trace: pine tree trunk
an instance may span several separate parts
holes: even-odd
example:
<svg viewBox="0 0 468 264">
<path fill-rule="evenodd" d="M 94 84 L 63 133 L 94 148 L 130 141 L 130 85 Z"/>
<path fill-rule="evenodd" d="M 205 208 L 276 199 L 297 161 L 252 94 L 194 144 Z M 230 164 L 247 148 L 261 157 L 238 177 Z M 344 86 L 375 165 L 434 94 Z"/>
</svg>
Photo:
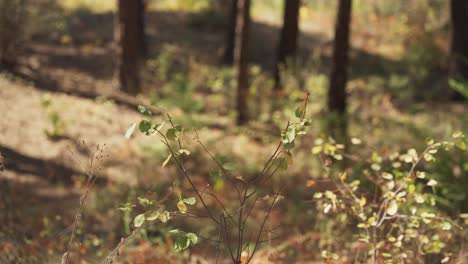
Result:
<svg viewBox="0 0 468 264">
<path fill-rule="evenodd" d="M 118 8 L 115 26 L 115 34 L 117 45 L 117 77 L 118 85 L 120 89 L 131 94 L 137 94 L 140 90 L 140 67 L 143 55 L 144 47 L 144 29 L 142 28 L 144 24 L 143 19 L 143 5 L 140 0 L 118 0 Z"/>
<path fill-rule="evenodd" d="M 148 51 L 147 48 L 145 29 L 145 18 L 146 0 L 137 0 L 139 10 L 138 13 L 139 13 L 138 18 L 138 28 L 139 32 L 137 33 L 140 38 L 139 42 L 140 46 L 140 55 L 142 59 L 145 59 Z"/>
<path fill-rule="evenodd" d="M 248 116 L 247 101 L 249 88 L 248 79 L 248 43 L 249 35 L 250 13 L 250 0 L 238 0 L 238 14 L 236 26 L 236 37 L 234 55 L 237 84 L 237 111 L 238 113 L 237 122 L 239 126 L 248 122 Z"/>
<path fill-rule="evenodd" d="M 451 49 L 450 78 L 456 79 L 461 81 L 468 82 L 468 0 L 451 0 L 450 3 L 452 32 Z M 462 95 L 457 92 L 454 95 L 454 99 L 463 99 Z"/>
<path fill-rule="evenodd" d="M 280 67 L 288 66 L 287 63 L 294 63 L 296 53 L 297 49 L 297 42 L 299 31 L 299 18 L 300 0 L 284 0 L 284 5 L 283 28 L 282 26 L 280 41 L 278 49 L 278 54 L 277 61 L 275 67 L 275 89 L 277 90 L 281 89 L 280 78 Z"/>
<path fill-rule="evenodd" d="M 351 16 L 352 0 L 340 0 L 339 3 L 337 16 L 336 20 L 335 35 L 333 50 L 333 60 L 328 96 L 328 108 L 330 112 L 336 112 L 341 114 L 346 112 L 346 93 L 347 71 L 349 57 L 349 45 Z"/>
<path fill-rule="evenodd" d="M 223 59 L 223 63 L 227 65 L 231 65 L 233 64 L 234 50 L 235 46 L 236 24 L 237 14 L 238 14 L 237 10 L 238 0 L 231 0 L 231 7 L 228 27 L 227 29 L 226 42 Z"/>
</svg>

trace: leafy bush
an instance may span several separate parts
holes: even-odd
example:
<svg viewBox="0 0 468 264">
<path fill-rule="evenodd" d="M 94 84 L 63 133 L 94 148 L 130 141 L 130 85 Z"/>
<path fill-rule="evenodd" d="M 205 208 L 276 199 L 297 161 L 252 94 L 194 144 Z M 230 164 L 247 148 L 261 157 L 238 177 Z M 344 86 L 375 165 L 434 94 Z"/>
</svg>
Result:
<svg viewBox="0 0 468 264">
<path fill-rule="evenodd" d="M 165 121 L 158 124 L 152 121 L 152 111 L 140 105 L 138 110 L 145 116 L 143 120 L 132 125 L 125 135 L 129 138 L 137 127 L 144 134 L 148 136 L 157 134 L 170 153 L 161 166 L 166 166 L 170 161 L 174 162 L 193 193 L 194 197 L 185 197 L 180 189 L 177 193 L 176 210 L 165 210 L 165 203 L 175 192 L 174 187 L 161 201 L 153 200 L 142 197 L 138 198 L 144 211 L 134 217 L 133 224 L 134 230 L 130 237 L 139 232 L 145 224 L 157 220 L 164 223 L 174 217 L 186 217 L 208 219 L 213 227 L 203 235 L 207 241 L 214 241 L 217 254 L 225 253 L 235 263 L 249 263 L 264 240 L 268 241 L 270 234 L 265 225 L 274 207 L 281 197 L 280 193 L 282 188 L 276 191 L 265 191 L 266 183 L 272 179 L 278 171 L 286 170 L 292 158 L 292 150 L 295 146 L 296 138 L 305 134 L 305 128 L 310 125 L 310 120 L 305 119 L 307 100 L 295 110 L 295 114 L 298 120 L 294 122 L 290 122 L 281 133 L 281 140 L 261 171 L 257 174 L 248 178 L 234 175 L 227 165 L 223 164 L 211 154 L 195 132 L 194 139 L 217 166 L 221 176 L 228 185 L 238 194 L 230 199 L 236 200 L 236 205 L 224 204 L 225 197 L 218 196 L 210 186 L 198 187 L 193 177 L 186 167 L 185 160 L 190 154 L 189 150 L 185 149 L 183 144 L 184 134 L 188 132 L 181 126 L 174 123 L 171 117 L 167 115 Z M 170 232 L 176 236 L 173 250 L 180 251 L 186 249 L 190 246 L 199 243 L 198 235 L 192 232 L 187 232 L 177 229 Z M 115 257 L 119 247 L 129 238 L 123 240 L 109 256 L 107 260 L 112 261 Z M 126 205 L 120 209 L 127 211 L 132 209 L 132 205 Z M 258 211 L 263 211 L 263 215 L 257 220 Z M 195 206 L 198 200 L 200 205 L 198 210 Z M 167 123 L 168 129 L 163 130 Z"/>
<path fill-rule="evenodd" d="M 316 220 L 321 232 L 319 247 L 322 251 L 322 257 L 329 261 L 340 258 L 342 253 L 361 262 L 386 263 L 422 261 L 426 256 L 445 263 L 455 258 L 461 224 L 454 219 L 458 218 L 458 212 L 450 212 L 457 217 L 451 218 L 444 213 L 444 199 L 450 202 L 461 202 L 458 197 L 450 197 L 445 190 L 447 182 L 440 176 L 446 173 L 441 165 L 462 155 L 444 157 L 454 147 L 466 152 L 466 141 L 462 133 L 455 133 L 450 141 L 437 142 L 428 139 L 426 148 L 419 152 L 413 148 L 397 153 L 389 151 L 374 152 L 369 158 L 360 160 L 346 152 L 347 148 L 331 138 L 317 138 L 311 152 L 321 158 L 326 179 L 332 181 L 334 188 L 317 191 L 314 195 L 317 206 Z M 199 243 L 213 248 L 217 256 L 226 256 L 236 263 L 250 263 L 261 244 L 270 240 L 270 230 L 265 229 L 265 224 L 281 198 L 280 191 L 273 182 L 278 179 L 272 179 L 278 171 L 286 170 L 292 161 L 298 137 L 305 134 L 311 122 L 306 117 L 307 100 L 294 110 L 296 118 L 281 131 L 279 144 L 264 166 L 256 173 L 249 176 L 237 174 L 232 161 L 211 153 L 201 141 L 196 131 L 192 133 L 177 123 L 168 115 L 164 118 L 155 116 L 147 107 L 139 106 L 138 110 L 143 116 L 142 120 L 132 125 L 125 134 L 128 139 L 136 129 L 148 136 L 157 135 L 168 154 L 162 166 L 174 165 L 179 170 L 181 178 L 175 178 L 171 187 L 166 185 L 155 192 L 138 195 L 134 191 L 120 208 L 124 213 L 124 222 L 128 237 L 122 239 L 106 258 L 106 262 L 110 263 L 116 260 L 120 248 L 138 235 L 151 241 L 156 241 L 154 234 L 165 237 L 164 243 L 173 245 L 173 253 L 181 259 L 187 255 L 181 252 Z M 209 173 L 212 184 L 205 184 L 191 174 L 191 164 L 195 157 L 204 154 L 212 160 L 216 169 Z M 353 158 L 358 166 L 343 171 L 339 161 Z M 177 220 L 189 219 L 186 224 L 176 223 L 177 228 L 168 227 Z M 350 142 L 358 146 L 362 141 L 353 137 Z M 339 237 L 329 235 L 332 231 L 341 233 Z M 309 180 L 307 186 L 315 186 L 315 181 Z M 340 165 L 338 171 L 333 167 L 334 162 Z M 186 143 L 195 142 L 198 148 Z M 220 189 L 233 191 L 222 193 Z M 80 210 L 84 200 L 80 198 Z M 195 218 L 201 221 L 189 221 Z"/>
<path fill-rule="evenodd" d="M 443 214 L 436 205 L 444 196 L 439 190 L 439 183 L 423 163 L 434 163 L 438 152 L 449 150 L 455 146 L 466 152 L 466 144 L 462 132 L 456 132 L 451 141 L 434 142 L 434 140 L 428 140 L 426 149 L 419 153 L 414 148 L 402 153 L 388 153 L 381 155 L 375 152 L 368 161 L 368 168 L 357 172 L 360 177 L 350 178 L 347 171 L 337 175 L 325 165 L 326 176 L 331 178 L 335 183 L 336 189 L 318 192 L 314 194 L 319 210 L 333 218 L 334 226 L 340 228 L 350 225 L 355 226 L 352 230 L 351 235 L 361 248 L 356 257 L 359 261 L 366 262 L 370 259 L 372 263 L 382 262 L 389 263 L 422 261 L 425 255 L 432 255 L 444 263 L 448 262 L 454 255 L 457 245 L 457 234 L 462 228 L 458 222 Z M 344 146 L 330 141 L 318 141 L 312 152 L 339 160 L 343 158 L 343 152 Z M 322 256 L 327 259 L 337 259 L 339 255 L 335 252 L 345 245 L 332 245 L 336 241 L 332 239 L 323 246 Z"/>
<path fill-rule="evenodd" d="M 42 106 L 46 112 L 47 114 L 48 119 L 50 123 L 50 127 L 44 131 L 47 136 L 53 139 L 56 139 L 61 137 L 64 136 L 65 132 L 66 125 L 64 120 L 61 117 L 58 110 L 54 107 L 52 99 L 48 96 L 44 96 L 41 101 Z"/>
</svg>

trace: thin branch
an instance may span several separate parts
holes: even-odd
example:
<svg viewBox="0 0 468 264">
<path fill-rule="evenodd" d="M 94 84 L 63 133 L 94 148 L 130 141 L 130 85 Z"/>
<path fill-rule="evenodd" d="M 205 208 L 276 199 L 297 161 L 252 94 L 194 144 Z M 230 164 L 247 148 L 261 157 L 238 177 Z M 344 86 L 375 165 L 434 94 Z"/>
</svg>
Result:
<svg viewBox="0 0 468 264">
<path fill-rule="evenodd" d="M 78 227 L 79 220 L 82 214 L 83 208 L 89 193 L 91 189 L 92 189 L 97 178 L 94 174 L 93 167 L 94 160 L 97 152 L 102 152 L 98 144 L 95 151 L 91 153 L 90 162 L 89 168 L 86 173 L 88 177 L 87 176 L 87 181 L 84 194 L 80 196 L 79 203 L 79 207 L 77 212 L 73 223 L 70 238 L 67 247 L 67 251 L 64 253 L 62 261 L 63 264 L 69 264 L 69 258 L 71 249 L 75 240 L 77 225 Z M 80 159 L 77 156 L 69 147 L 68 149 L 69 151 L 80 164 L 82 166 L 84 166 Z"/>
<path fill-rule="evenodd" d="M 259 243 L 262 233 L 263 233 L 265 224 L 268 219 L 271 212 L 277 200 L 282 189 L 282 187 L 275 195 L 275 196 L 272 203 L 267 212 L 262 223 L 256 239 L 255 245 L 251 255 L 250 256 L 247 262 L 248 263 L 250 262 L 254 255 L 259 245 Z"/>
<path fill-rule="evenodd" d="M 180 162 L 175 153 L 171 147 L 166 137 L 163 133 L 158 130 L 157 130 L 164 140 L 163 144 L 164 143 L 172 155 L 172 158 L 176 163 L 180 170 L 188 181 L 198 197 L 212 220 L 217 224 L 219 224 L 219 222 L 213 215 L 211 211 L 208 207 L 200 193 L 198 191 L 196 187 L 188 173 L 182 163 Z"/>
<path fill-rule="evenodd" d="M 128 237 L 124 238 L 122 238 L 118 245 L 114 248 L 104 260 L 103 263 L 113 263 L 113 260 L 114 262 L 116 256 L 118 256 L 118 252 L 121 247 L 132 239 L 133 239 L 136 234 L 143 228 L 143 225 L 139 227 L 133 230 L 133 231 Z"/>
</svg>

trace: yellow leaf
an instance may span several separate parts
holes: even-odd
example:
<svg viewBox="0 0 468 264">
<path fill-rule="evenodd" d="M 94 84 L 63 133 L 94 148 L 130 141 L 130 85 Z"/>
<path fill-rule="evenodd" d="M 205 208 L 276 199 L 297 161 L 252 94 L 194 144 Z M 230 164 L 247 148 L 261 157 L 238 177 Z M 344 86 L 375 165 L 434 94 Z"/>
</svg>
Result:
<svg viewBox="0 0 468 264">
<path fill-rule="evenodd" d="M 345 181 L 347 178 L 347 172 L 343 172 L 344 173 L 340 176 L 340 180 L 342 181 Z"/>
<path fill-rule="evenodd" d="M 360 200 L 360 206 L 363 207 L 365 206 L 367 201 L 365 197 L 362 197 Z"/>
<path fill-rule="evenodd" d="M 320 146 L 315 146 L 312 148 L 312 152 L 313 154 L 317 154 L 321 152 L 322 150 L 322 146 L 318 145 Z"/>
<path fill-rule="evenodd" d="M 180 212 L 182 213 L 186 213 L 187 209 L 187 207 L 184 202 L 180 201 L 177 203 L 177 206 Z"/>
</svg>

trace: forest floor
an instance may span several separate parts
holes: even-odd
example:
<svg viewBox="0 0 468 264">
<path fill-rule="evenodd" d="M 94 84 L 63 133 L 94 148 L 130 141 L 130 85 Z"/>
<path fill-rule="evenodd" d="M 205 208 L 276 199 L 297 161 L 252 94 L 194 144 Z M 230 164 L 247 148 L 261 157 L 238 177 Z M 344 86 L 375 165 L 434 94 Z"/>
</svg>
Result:
<svg viewBox="0 0 468 264">
<path fill-rule="evenodd" d="M 123 233 L 123 216 L 116 208 L 135 197 L 129 187 L 139 188 L 143 192 L 156 185 L 167 186 L 177 174 L 174 166 L 160 167 L 167 154 L 157 139 L 136 135 L 130 141 L 124 137 L 126 129 L 141 117 L 136 108 L 139 103 L 148 105 L 151 97 L 130 98 L 116 91 L 112 86 L 113 68 L 112 17 L 110 13 L 99 14 L 77 13 L 67 18 L 68 29 L 64 32 L 47 34 L 34 39 L 22 61 L 19 78 L 8 74 L 0 74 L 0 152 L 5 160 L 5 170 L 0 173 L 0 223 L 0 241 L 5 240 L 4 250 L 20 245 L 11 256 L 41 255 L 46 254 L 58 259 L 65 250 L 70 228 L 79 205 L 79 197 L 85 191 L 84 182 L 90 159 L 99 144 L 105 156 L 96 159 L 93 167 L 99 179 L 85 206 L 83 222 L 79 235 L 84 242 L 79 248 L 83 263 L 93 263 L 105 256 Z M 368 92 L 369 76 L 377 75 L 380 66 L 398 67 L 398 60 L 380 55 L 382 50 L 367 51 L 367 41 L 358 34 L 352 56 L 362 70 L 354 70 L 350 95 L 360 99 L 352 102 L 352 134 L 369 138 L 369 149 L 421 144 L 426 136 L 442 137 L 448 134 L 447 128 L 467 129 L 467 105 L 419 102 L 407 107 L 403 102 L 393 102 L 391 96 L 380 91 Z M 253 173 L 269 156 L 278 137 L 278 126 L 255 121 L 247 128 L 235 128 L 230 108 L 230 99 L 216 97 L 216 93 L 200 85 L 193 98 L 203 103 L 200 110 L 186 112 L 177 106 L 165 107 L 177 121 L 197 127 L 210 148 L 245 165 L 242 172 Z M 171 53 L 171 65 L 184 64 L 189 59 L 194 66 L 205 65 L 199 72 L 208 71 L 198 82 L 211 77 L 209 72 L 218 66 L 224 38 L 222 26 L 209 22 L 202 16 L 183 13 L 151 12 L 148 16 L 148 33 L 151 58 L 161 50 Z M 313 58 L 314 51 L 318 50 L 321 64 L 314 72 L 318 75 L 327 73 L 330 54 L 330 24 L 327 19 L 321 27 L 311 22 L 304 25 L 304 33 L 301 37 L 301 56 L 305 61 Z M 275 47 L 266 43 L 276 43 L 278 28 L 259 19 L 253 24 L 252 61 L 268 76 L 275 57 Z M 298 185 L 306 193 L 305 181 L 320 176 L 307 161 L 312 139 L 306 139 L 286 185 L 292 187 Z M 289 230 L 289 238 L 260 252 L 259 261 L 272 254 L 281 256 L 291 247 L 302 251 L 301 244 L 317 235 L 303 223 L 302 227 Z M 153 251 L 147 241 L 139 240 L 137 253 L 128 253 L 130 259 L 141 261 L 143 255 L 149 264 L 163 256 L 172 264 L 179 258 L 171 253 L 169 245 Z M 202 184 L 208 182 L 206 165 L 208 157 L 196 159 L 193 165 Z M 144 84 L 148 95 L 164 85 L 165 81 L 152 79 Z M 311 107 L 313 117 L 320 117 L 321 110 L 318 96 Z M 195 251 L 191 258 L 202 263 L 207 262 Z M 320 124 L 315 124 L 315 136 L 319 136 Z M 389 130 L 399 128 L 398 132 L 389 134 Z"/>
</svg>

